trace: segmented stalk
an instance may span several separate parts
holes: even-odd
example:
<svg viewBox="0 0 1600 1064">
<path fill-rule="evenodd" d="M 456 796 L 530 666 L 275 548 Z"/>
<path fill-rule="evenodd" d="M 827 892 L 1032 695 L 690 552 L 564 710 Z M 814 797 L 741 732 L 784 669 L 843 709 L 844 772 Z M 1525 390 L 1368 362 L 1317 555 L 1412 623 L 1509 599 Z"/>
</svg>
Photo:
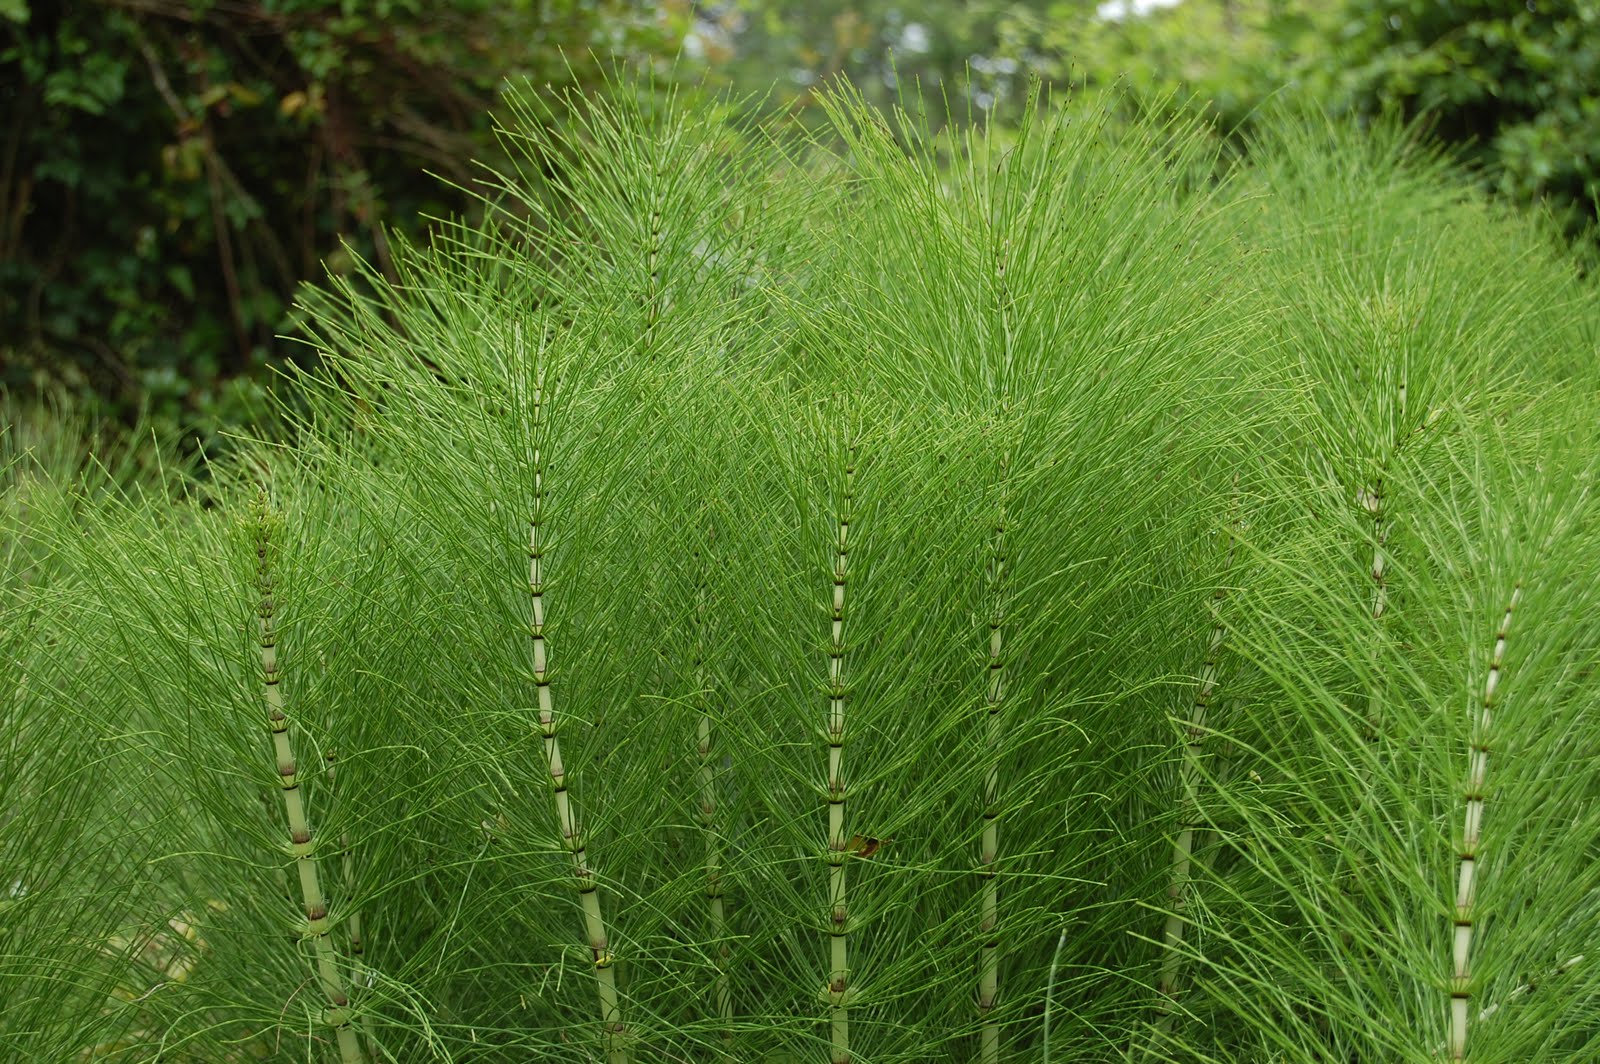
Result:
<svg viewBox="0 0 1600 1064">
<path fill-rule="evenodd" d="M 1361 503 L 1371 516 L 1373 553 L 1368 575 L 1373 583 L 1370 613 L 1376 631 L 1371 645 L 1370 662 L 1373 673 L 1368 699 L 1364 740 L 1369 747 L 1376 748 L 1382 733 L 1383 722 L 1382 663 L 1384 620 L 1387 605 L 1388 591 L 1385 570 L 1385 554 L 1388 532 L 1384 487 L 1386 461 L 1380 463 L 1372 484 L 1361 493 Z M 1365 784 L 1370 770 L 1363 766 L 1362 779 Z"/>
<path fill-rule="evenodd" d="M 848 449 L 841 503 L 838 508 L 829 653 L 828 704 L 825 733 L 828 745 L 827 793 L 829 828 L 828 844 L 830 969 L 823 995 L 830 1011 L 831 1064 L 849 1064 L 849 1001 L 851 997 L 847 948 L 849 923 L 846 890 L 846 868 L 851 840 L 845 829 L 846 788 L 842 771 L 842 755 L 845 739 L 845 705 L 846 695 L 844 630 L 848 565 L 848 535 L 852 518 L 853 487 L 858 447 L 852 443 Z"/>
<path fill-rule="evenodd" d="M 542 371 L 536 383 L 532 406 L 533 470 L 533 493 L 529 548 L 529 588 L 532 618 L 530 626 L 538 721 L 551 783 L 558 827 L 572 860 L 574 881 L 580 900 L 586 939 L 594 965 L 603 1044 L 610 1064 L 627 1064 L 629 1057 L 625 1043 L 626 1031 L 616 982 L 615 959 L 608 942 L 595 873 L 588 863 L 587 851 L 570 797 L 558 739 L 558 723 L 551 696 L 547 646 L 543 572 L 545 545 L 542 537 L 544 492 L 541 447 L 543 384 Z"/>
<path fill-rule="evenodd" d="M 1496 635 L 1479 714 L 1474 723 L 1470 742 L 1463 832 L 1454 912 L 1453 967 L 1450 991 L 1450 1060 L 1465 1061 L 1470 1010 L 1471 978 L 1471 950 L 1476 922 L 1475 903 L 1477 889 L 1476 872 L 1484 811 L 1492 716 L 1510 626 L 1523 586 L 1517 582 Z"/>
<path fill-rule="evenodd" d="M 1385 613 L 1387 601 L 1387 589 L 1384 552 L 1388 534 L 1383 506 L 1384 494 L 1383 476 L 1380 472 L 1366 496 L 1366 506 L 1371 515 L 1373 526 L 1373 556 L 1370 568 L 1370 576 L 1373 583 L 1373 596 L 1371 602 L 1371 617 L 1376 621 L 1381 619 Z"/>
<path fill-rule="evenodd" d="M 1361 501 L 1371 517 L 1373 533 L 1373 553 L 1369 573 L 1373 586 L 1370 613 L 1372 620 L 1381 627 L 1387 606 L 1388 595 L 1385 552 L 1389 533 L 1388 516 L 1385 507 L 1385 478 L 1389 464 L 1399 450 L 1402 442 L 1398 429 L 1404 420 L 1407 400 L 1407 383 L 1403 364 L 1398 389 L 1398 410 L 1391 408 L 1387 434 L 1371 485 L 1362 492 Z M 1369 700 L 1367 727 L 1369 743 L 1376 743 L 1381 732 L 1382 699 L 1376 685 Z M 1380 645 L 1375 643 L 1373 653 L 1375 674 L 1379 669 Z"/>
<path fill-rule="evenodd" d="M 654 180 L 652 184 L 649 223 L 646 247 L 646 263 L 648 278 L 646 293 L 646 317 L 645 332 L 647 353 L 653 353 L 653 342 L 657 326 L 662 316 L 662 298 L 659 261 L 662 249 L 662 199 L 660 191 L 664 178 L 660 168 L 662 164 L 656 162 L 653 172 Z"/>
<path fill-rule="evenodd" d="M 320 880 L 313 832 L 308 822 L 297 766 L 289 735 L 289 722 L 285 712 L 275 629 L 275 606 L 271 532 L 275 522 L 264 489 L 257 497 L 255 509 L 256 584 L 259 593 L 258 626 L 264 698 L 290 837 L 289 854 L 294 858 L 300 882 L 305 922 L 303 934 L 312 938 L 318 985 L 326 1004 L 322 1021 L 333 1030 L 343 1064 L 361 1064 L 365 1059 L 350 1015 L 349 998 L 330 935 L 328 911 Z"/>
<path fill-rule="evenodd" d="M 1006 541 L 1009 456 L 1002 455 L 1000 473 L 1001 497 L 994 527 L 988 568 L 989 630 L 989 653 L 985 691 L 986 738 L 988 765 L 984 781 L 982 814 L 983 820 L 979 873 L 983 881 L 980 926 L 981 941 L 977 1000 L 980 1020 L 980 1059 L 983 1064 L 998 1064 L 1000 1057 L 1000 1027 L 993 1013 L 997 998 L 1000 953 L 998 869 L 999 847 L 999 760 L 1003 734 L 1002 707 L 1005 696 L 1003 640 L 1009 574 Z"/>
<path fill-rule="evenodd" d="M 1372 560 L 1367 574 L 1373 585 L 1369 613 L 1372 623 L 1367 665 L 1369 673 L 1365 716 L 1361 738 L 1363 758 L 1356 773 L 1364 793 L 1356 819 L 1364 821 L 1369 815 L 1369 806 L 1377 800 L 1372 777 L 1375 768 L 1383 759 L 1384 708 L 1387 698 L 1388 675 L 1383 662 L 1388 641 L 1385 617 L 1388 598 L 1386 570 L 1386 549 L 1389 532 L 1385 479 L 1391 462 L 1400 450 L 1399 423 L 1403 420 L 1407 394 L 1403 365 L 1398 390 L 1398 414 L 1393 406 L 1388 407 L 1385 435 L 1375 459 L 1372 481 L 1359 490 L 1357 501 L 1367 511 L 1372 523 Z M 1353 876 L 1339 879 L 1338 891 L 1347 899 L 1354 897 Z M 1339 931 L 1340 944 L 1348 948 L 1354 942 L 1350 930 Z"/>
<path fill-rule="evenodd" d="M 698 713 L 697 727 L 700 780 L 700 814 L 706 841 L 706 890 L 709 906 L 709 932 L 715 947 L 716 973 L 713 980 L 713 1004 L 721 1025 L 721 1034 L 724 1042 L 732 1040 L 732 1001 L 728 970 L 732 952 L 726 940 L 726 917 L 723 890 L 721 841 L 717 822 L 718 800 L 713 745 L 714 724 L 711 711 L 711 688 L 705 663 L 707 631 L 708 595 L 700 552 L 695 550 L 696 578 L 696 601 L 692 621 L 694 628 L 693 667 Z"/>
<path fill-rule="evenodd" d="M 1162 1013 L 1159 1029 L 1166 1032 L 1172 1026 L 1185 927 L 1193 843 L 1199 820 L 1198 782 L 1203 744 L 1208 734 L 1207 715 L 1217 680 L 1220 656 L 1227 634 L 1220 607 L 1226 596 L 1226 588 L 1220 582 L 1213 594 L 1213 623 L 1185 731 L 1186 744 L 1179 772 L 1180 796 L 1179 830 L 1174 842 L 1172 870 L 1167 893 L 1169 910 L 1164 929 L 1162 965 L 1158 984 Z M 1224 580 L 1231 569 L 1236 547 L 1237 514 L 1229 530 L 1227 548 L 1222 571 Z"/>
<path fill-rule="evenodd" d="M 980 1059 L 983 1064 L 998 1064 L 1000 1057 L 1000 1029 L 994 1014 L 998 993 L 999 959 L 999 903 L 998 880 L 999 833 L 999 751 L 1003 735 L 1001 713 L 1004 696 L 1003 627 L 1006 604 L 1007 572 L 1005 534 L 1009 463 L 1009 453 L 1002 452 L 999 474 L 1000 498 L 988 569 L 990 608 L 990 640 L 985 697 L 987 766 L 983 794 L 983 822 L 979 874 L 983 881 L 979 930 L 981 939 L 977 1001 L 980 1021 Z M 1001 373 L 1008 373 L 1011 359 L 1010 289 L 1006 277 L 1010 238 L 998 240 L 994 248 L 993 309 L 999 328 Z M 1008 405 L 1002 400 L 1001 413 L 1009 413 Z"/>
</svg>

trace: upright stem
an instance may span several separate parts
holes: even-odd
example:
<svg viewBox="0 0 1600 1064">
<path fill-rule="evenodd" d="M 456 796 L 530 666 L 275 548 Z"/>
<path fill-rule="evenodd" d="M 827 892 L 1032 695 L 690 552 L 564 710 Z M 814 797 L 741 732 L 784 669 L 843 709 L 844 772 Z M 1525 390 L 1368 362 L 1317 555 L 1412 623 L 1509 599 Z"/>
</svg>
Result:
<svg viewBox="0 0 1600 1064">
<path fill-rule="evenodd" d="M 1476 866 L 1479 856 L 1493 709 L 1510 625 L 1523 587 L 1517 582 L 1497 632 L 1480 708 L 1470 739 L 1464 821 L 1454 913 L 1453 967 L 1450 989 L 1451 1006 L 1449 1050 L 1451 1060 L 1465 1061 L 1470 1010 L 1471 952 L 1476 922 Z"/>
<path fill-rule="evenodd" d="M 589 865 L 586 848 L 569 794 L 558 738 L 558 723 L 552 702 L 548 665 L 543 574 L 543 466 L 541 457 L 543 384 L 542 371 L 535 386 L 531 428 L 533 440 L 533 496 L 529 550 L 529 588 L 532 616 L 531 631 L 538 720 L 552 786 L 558 826 L 573 863 L 573 873 L 583 915 L 585 934 L 594 964 L 603 1043 L 609 1064 L 627 1064 L 629 1057 L 625 1043 L 626 1032 L 616 983 L 615 958 L 609 947 L 594 871 Z"/>
<path fill-rule="evenodd" d="M 826 724 L 828 751 L 827 797 L 829 821 L 829 842 L 826 856 L 829 872 L 829 898 L 830 970 L 824 996 L 830 1011 L 831 1064 L 849 1064 L 849 1002 L 851 995 L 847 951 L 849 921 L 846 894 L 846 866 L 850 845 L 845 823 L 846 787 L 842 771 L 842 755 L 845 739 L 845 702 L 847 693 L 844 663 L 846 645 L 843 638 L 846 604 L 848 537 L 852 516 L 853 486 L 858 446 L 849 444 L 841 503 L 838 507 L 829 656 L 828 710 Z"/>
<path fill-rule="evenodd" d="M 981 1021 L 980 1052 L 981 1064 L 998 1064 L 1001 1046 L 999 1025 L 993 1012 L 998 994 L 998 976 L 1000 955 L 998 869 L 999 843 L 999 763 L 1003 734 L 1002 707 L 1005 695 L 1005 674 L 1003 652 L 1003 628 L 1007 609 L 1008 563 L 1006 543 L 1009 454 L 1002 455 L 1000 473 L 1001 496 L 993 532 L 988 570 L 989 626 L 989 652 L 985 698 L 987 770 L 984 781 L 982 814 L 983 822 L 979 874 L 983 881 L 980 926 L 981 939 L 977 1004 Z"/>
<path fill-rule="evenodd" d="M 1162 1014 L 1158 1027 L 1161 1032 L 1169 1031 L 1175 1016 L 1174 1008 L 1182 959 L 1181 949 L 1185 934 L 1189 882 L 1194 839 L 1199 823 L 1198 781 L 1203 744 L 1208 733 L 1207 714 L 1217 680 L 1220 654 L 1228 633 L 1219 609 L 1226 596 L 1226 588 L 1220 583 L 1213 593 L 1213 623 L 1186 727 L 1186 742 L 1180 770 L 1180 805 L 1179 830 L 1174 842 L 1171 876 L 1168 889 L 1168 912 L 1163 935 L 1163 955 L 1158 987 Z M 1232 566 L 1236 545 L 1237 516 L 1228 534 L 1228 543 L 1222 572 L 1225 579 Z"/>
<path fill-rule="evenodd" d="M 660 160 L 652 163 L 652 181 L 650 189 L 649 215 L 646 248 L 647 287 L 646 291 L 645 354 L 653 354 L 655 334 L 662 315 L 662 298 L 660 272 L 660 257 L 662 249 L 662 189 L 665 176 L 662 172 Z"/>
<path fill-rule="evenodd" d="M 1385 552 L 1388 534 L 1384 479 L 1388 460 L 1382 459 L 1379 463 L 1373 482 L 1363 493 L 1362 502 L 1371 517 L 1373 551 L 1369 574 L 1372 584 L 1370 611 L 1374 631 L 1370 654 L 1371 677 L 1366 718 L 1365 743 L 1375 752 L 1383 730 L 1383 675 L 1384 617 L 1389 597 L 1385 572 Z M 1370 768 L 1362 767 L 1363 783 L 1367 782 Z"/>
<path fill-rule="evenodd" d="M 724 1043 L 732 1040 L 732 1002 L 728 971 L 731 955 L 726 938 L 726 920 L 721 863 L 722 849 L 717 820 L 718 800 L 713 744 L 714 723 L 711 710 L 711 690 L 705 660 L 708 595 L 705 578 L 706 568 L 699 551 L 695 551 L 696 577 L 696 601 L 692 621 L 694 627 L 693 670 L 698 708 L 697 728 L 700 783 L 699 809 L 706 842 L 706 889 L 709 905 L 709 931 L 715 950 L 716 972 L 714 976 L 712 1000 Z"/>
<path fill-rule="evenodd" d="M 1359 752 L 1362 756 L 1357 773 L 1362 792 L 1355 823 L 1366 823 L 1371 817 L 1371 806 L 1380 800 L 1372 776 L 1383 764 L 1385 717 L 1389 680 L 1384 661 L 1390 644 L 1385 617 L 1388 600 L 1386 549 L 1391 526 L 1385 480 L 1404 440 L 1398 435 L 1404 419 L 1408 392 L 1403 362 L 1398 387 L 1398 404 L 1386 405 L 1384 433 L 1375 458 L 1372 479 L 1358 493 L 1358 503 L 1367 511 L 1372 523 L 1372 558 L 1368 573 L 1372 586 L 1369 615 L 1372 622 L 1368 647 L 1367 705 Z M 1356 904 L 1358 878 L 1348 872 L 1338 880 L 1338 890 L 1344 899 Z M 1340 944 L 1349 949 L 1354 940 L 1348 927 L 1339 931 Z M 1345 860 L 1355 863 L 1357 850 L 1350 850 Z M 1418 426 L 1405 439 L 1426 427 Z"/>
<path fill-rule="evenodd" d="M 275 522 L 264 489 L 257 497 L 255 509 L 256 584 L 259 593 L 258 624 L 264 698 L 269 728 L 272 734 L 277 769 L 290 835 L 289 854 L 294 858 L 298 872 L 305 919 L 303 934 L 312 938 L 319 990 L 327 1003 L 322 1021 L 333 1029 L 343 1064 L 361 1064 L 365 1059 L 350 1015 L 349 998 L 333 946 L 327 906 L 320 881 L 313 833 L 308 821 L 284 706 L 274 620 L 275 609 L 271 530 Z"/>
<path fill-rule="evenodd" d="M 998 871 L 999 843 L 999 756 L 1003 735 L 1001 712 L 1005 691 L 1003 635 L 1008 579 L 1005 538 L 1009 481 L 1009 452 L 1002 451 L 999 473 L 999 505 L 994 528 L 988 572 L 990 608 L 990 640 L 985 697 L 987 769 L 983 788 L 983 822 L 979 874 L 983 881 L 979 931 L 981 940 L 977 1002 L 980 1021 L 980 1059 L 983 1064 L 998 1064 L 1001 1050 L 1000 1028 L 994 1013 L 998 992 L 1000 949 Z M 995 236 L 992 284 L 992 310 L 999 340 L 1000 356 L 997 371 L 1001 382 L 1009 380 L 1012 354 L 1011 294 L 1006 275 L 1010 240 L 998 237 L 996 218 L 991 214 L 990 227 Z M 1008 404 L 1002 399 L 1001 414 L 1009 414 Z"/>
<path fill-rule="evenodd" d="M 1379 631 L 1373 649 L 1373 686 L 1369 699 L 1367 726 L 1369 743 L 1376 744 L 1382 729 L 1381 665 L 1383 618 L 1386 612 L 1388 597 L 1385 553 L 1389 531 L 1386 507 L 1385 480 L 1389 465 L 1401 447 L 1400 426 L 1404 421 L 1407 399 L 1407 383 L 1402 364 L 1398 390 L 1398 409 L 1390 408 L 1385 440 L 1380 451 L 1372 483 L 1363 494 L 1362 501 L 1371 516 L 1373 531 L 1373 553 L 1369 573 L 1373 586 L 1370 615 Z"/>
</svg>

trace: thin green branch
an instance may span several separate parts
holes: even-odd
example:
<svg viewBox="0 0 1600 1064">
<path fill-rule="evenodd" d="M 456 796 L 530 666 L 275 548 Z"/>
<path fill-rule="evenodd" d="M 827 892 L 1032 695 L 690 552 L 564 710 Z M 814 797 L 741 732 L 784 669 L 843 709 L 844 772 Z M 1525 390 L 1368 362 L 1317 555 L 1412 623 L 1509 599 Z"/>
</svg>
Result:
<svg viewBox="0 0 1600 1064">
<path fill-rule="evenodd" d="M 275 626 L 275 600 L 272 554 L 275 549 L 272 534 L 277 522 L 264 489 L 258 493 L 255 505 L 256 586 L 259 593 L 258 627 L 263 689 L 269 729 L 272 734 L 279 782 L 290 833 L 289 855 L 294 858 L 299 876 L 305 921 L 303 934 L 312 939 L 316 963 L 318 985 L 327 1004 L 321 1019 L 333 1029 L 343 1064 L 360 1064 L 365 1058 L 352 1020 L 349 996 L 333 945 L 328 910 L 320 879 L 313 832 L 308 821 L 296 761 L 289 736 L 290 724 L 285 712 Z"/>
<path fill-rule="evenodd" d="M 848 443 L 842 490 L 835 510 L 837 533 L 832 583 L 831 636 L 829 656 L 825 737 L 828 749 L 827 774 L 828 843 L 826 855 L 828 874 L 830 966 L 823 994 L 830 1015 L 830 1064 L 848 1064 L 851 1060 L 849 1033 L 849 1004 L 855 993 L 848 961 L 849 911 L 846 890 L 846 871 L 851 839 L 846 828 L 846 787 L 842 759 L 846 738 L 846 646 L 845 637 L 849 543 L 859 446 L 855 442 Z"/>
<path fill-rule="evenodd" d="M 546 550 L 544 503 L 545 489 L 542 450 L 544 443 L 544 379 L 541 365 L 535 382 L 529 430 L 532 442 L 532 511 L 529 522 L 529 571 L 528 582 L 532 619 L 530 627 L 538 720 L 553 796 L 558 828 L 572 861 L 574 882 L 580 900 L 586 939 L 594 969 L 601 1027 L 601 1039 L 609 1064 L 628 1064 L 627 1036 L 616 979 L 616 959 L 608 939 L 599 898 L 599 884 L 588 859 L 587 849 L 569 793 L 567 774 L 560 751 L 558 720 L 551 697 L 547 650 L 544 559 Z"/>
<path fill-rule="evenodd" d="M 1497 631 L 1480 707 L 1472 727 L 1465 794 L 1464 824 L 1460 846 L 1454 912 L 1454 924 L 1450 994 L 1450 1059 L 1460 1061 L 1467 1059 L 1468 1032 L 1473 981 L 1472 950 L 1478 917 L 1476 903 L 1479 887 L 1477 867 L 1481 854 L 1481 837 L 1487 792 L 1487 774 L 1492 732 L 1492 716 L 1511 622 L 1522 592 L 1522 584 L 1517 582 Z"/>
</svg>

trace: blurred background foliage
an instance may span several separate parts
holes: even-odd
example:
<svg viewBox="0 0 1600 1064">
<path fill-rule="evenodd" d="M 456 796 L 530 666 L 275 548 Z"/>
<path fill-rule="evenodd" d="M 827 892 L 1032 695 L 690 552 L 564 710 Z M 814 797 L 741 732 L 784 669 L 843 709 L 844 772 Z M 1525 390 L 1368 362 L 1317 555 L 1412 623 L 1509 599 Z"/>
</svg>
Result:
<svg viewBox="0 0 1600 1064">
<path fill-rule="evenodd" d="M 158 417 L 226 422 L 240 416 L 267 364 L 293 349 L 275 337 L 293 329 L 289 306 L 298 283 L 349 270 L 352 254 L 385 264 L 388 226 L 415 234 L 426 216 L 471 211 L 479 160 L 497 162 L 492 118 L 506 77 L 588 90 L 607 73 L 600 57 L 645 61 L 675 52 L 678 43 L 669 23 L 617 0 L 119 0 L 66 4 L 0 0 L 0 85 L 7 119 L 0 165 L 0 383 L 15 391 L 27 381 L 99 397 L 125 415 L 145 405 Z"/>
<path fill-rule="evenodd" d="M 933 124 L 1012 121 L 1035 74 L 1061 94 L 1104 98 L 1131 109 L 1200 108 L 1223 138 L 1248 125 L 1252 112 L 1275 95 L 1358 116 L 1390 110 L 1423 122 L 1497 192 L 1555 213 L 1587 257 L 1600 184 L 1600 0 L 971 0 L 850 0 L 627 3 L 623 0 L 119 0 L 70 4 L 0 0 L 0 98 L 6 118 L 0 168 L 0 387 L 19 397 L 40 388 L 77 397 L 117 417 L 190 424 L 204 434 L 245 417 L 269 377 L 266 368 L 294 355 L 292 299 L 298 284 L 349 270 L 356 255 L 384 266 L 389 229 L 417 238 L 431 216 L 473 212 L 480 168 L 501 161 L 493 120 L 508 77 L 549 85 L 550 121 L 562 121 L 561 91 L 700 85 L 747 94 L 811 127 L 819 88 L 846 78 L 876 103 L 921 110 Z"/>
</svg>

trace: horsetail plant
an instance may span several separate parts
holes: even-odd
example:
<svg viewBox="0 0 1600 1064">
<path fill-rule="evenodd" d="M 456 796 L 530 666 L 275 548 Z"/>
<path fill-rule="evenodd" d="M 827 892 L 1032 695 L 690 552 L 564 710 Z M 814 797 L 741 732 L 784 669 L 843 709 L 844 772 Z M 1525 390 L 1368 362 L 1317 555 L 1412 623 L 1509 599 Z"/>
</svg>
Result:
<svg viewBox="0 0 1600 1064">
<path fill-rule="evenodd" d="M 1476 923 L 1477 866 L 1485 802 L 1492 716 L 1510 627 L 1523 588 L 1519 581 L 1515 586 L 1496 634 L 1480 707 L 1471 732 L 1465 800 L 1464 824 L 1461 841 L 1453 922 L 1452 976 L 1450 983 L 1450 1021 L 1449 1058 L 1458 1062 L 1466 1059 L 1472 979 L 1472 947 Z"/>
<path fill-rule="evenodd" d="M 1552 1062 L 1591 1059 L 1600 1040 L 1600 809 L 1593 772 L 1600 607 L 1592 351 L 1599 300 L 1558 257 L 1507 256 L 1535 238 L 1443 185 L 1374 165 L 1370 135 L 1217 159 L 1203 130 L 1096 114 L 1075 98 L 1047 128 L 931 139 L 856 104 L 837 116 L 852 144 L 812 172 L 808 142 L 732 134 L 712 115 L 539 126 L 545 149 L 491 222 L 443 223 L 428 247 L 394 241 L 394 280 L 360 266 L 307 313 L 327 358 L 283 404 L 293 425 L 218 455 L 208 478 L 121 490 L 9 482 L 0 438 L 0 630 L 0 822 L 0 1060 L 337 1061 L 351 1041 L 370 1060 L 921 1064 L 926 1061 Z M 232 711 L 258 705 L 255 636 L 238 643 L 252 502 L 266 470 L 294 538 L 259 514 L 264 674 L 278 681 L 277 634 L 289 641 L 288 687 L 266 693 L 292 782 L 290 717 L 307 787 L 259 805 L 234 780 L 267 769 L 265 738 Z M 1258 530 L 1227 532 L 1226 470 L 1250 462 Z M 332 933 L 284 948 L 285 914 L 301 929 L 299 870 L 322 873 L 308 907 Z M 1515 579 L 1523 583 L 1509 657 L 1489 649 Z M 305 743 L 338 734 L 336 782 Z M 528 314 L 553 323 L 548 343 L 521 343 Z M 571 665 L 553 685 L 549 624 Z M 353 1035 L 328 1030 L 345 992 Z M 1393 291 L 1405 315 L 1372 312 Z"/>
<path fill-rule="evenodd" d="M 845 629 L 849 539 L 859 445 L 849 442 L 842 487 L 836 511 L 837 536 L 832 577 L 831 634 L 826 694 L 828 706 L 824 733 L 828 748 L 826 795 L 828 810 L 828 844 L 826 854 L 829 905 L 828 924 L 830 955 L 829 974 L 823 993 L 830 1015 L 830 1064 L 850 1064 L 849 1005 L 853 992 L 848 961 L 849 910 L 847 901 L 846 872 L 851 843 L 846 827 L 846 788 L 841 761 L 846 738 L 845 702 L 847 697 Z"/>
<path fill-rule="evenodd" d="M 570 797 L 558 739 L 558 721 L 551 696 L 548 663 L 544 577 L 544 467 L 541 455 L 543 423 L 544 381 L 542 365 L 537 371 L 532 398 L 529 430 L 532 447 L 532 492 L 528 555 L 533 675 L 537 693 L 537 716 L 553 795 L 557 824 L 572 862 L 574 882 L 579 896 L 587 942 L 595 973 L 603 1044 L 609 1064 L 627 1064 L 629 1057 L 616 976 L 615 957 L 608 940 L 599 897 L 599 884 L 588 860 L 587 851 Z"/>
<path fill-rule="evenodd" d="M 277 773 L 290 833 L 289 855 L 294 858 L 298 872 L 305 917 L 304 933 L 313 939 L 318 985 L 327 1004 L 322 1021 L 334 1031 L 342 1064 L 361 1064 L 365 1059 L 351 1016 L 349 996 L 332 942 L 327 904 L 320 880 L 314 837 L 307 817 L 296 760 L 292 749 L 282 687 L 276 637 L 272 531 L 278 522 L 263 488 L 256 497 L 254 519 L 254 542 L 256 553 L 256 585 L 259 593 L 258 626 L 263 692 L 275 752 Z"/>
</svg>

